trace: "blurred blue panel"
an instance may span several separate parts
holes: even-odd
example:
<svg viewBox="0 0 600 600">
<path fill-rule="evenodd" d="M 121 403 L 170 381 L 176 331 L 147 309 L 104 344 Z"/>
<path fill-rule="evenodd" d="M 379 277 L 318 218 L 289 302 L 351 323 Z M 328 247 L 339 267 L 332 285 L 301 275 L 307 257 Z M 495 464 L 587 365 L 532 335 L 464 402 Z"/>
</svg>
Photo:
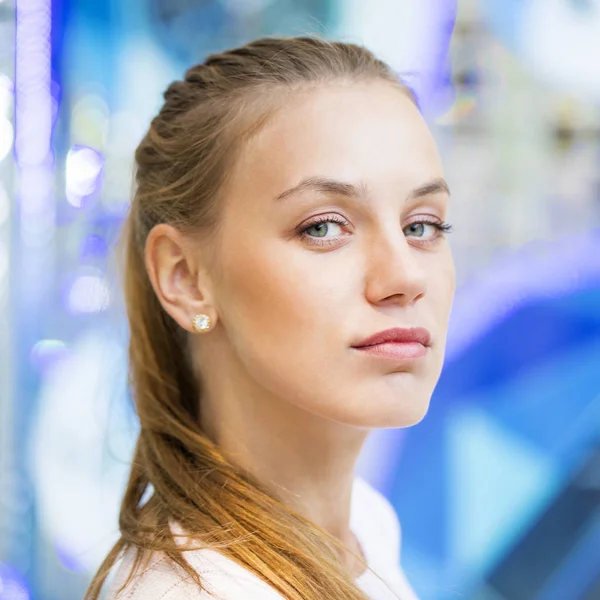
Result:
<svg viewBox="0 0 600 600">
<path fill-rule="evenodd" d="M 561 600 L 567 598 L 582 599 L 600 572 L 600 511 L 591 526 L 585 531 L 572 551 L 566 556 L 559 569 L 550 577 L 541 591 L 536 595 L 535 600 Z"/>
</svg>

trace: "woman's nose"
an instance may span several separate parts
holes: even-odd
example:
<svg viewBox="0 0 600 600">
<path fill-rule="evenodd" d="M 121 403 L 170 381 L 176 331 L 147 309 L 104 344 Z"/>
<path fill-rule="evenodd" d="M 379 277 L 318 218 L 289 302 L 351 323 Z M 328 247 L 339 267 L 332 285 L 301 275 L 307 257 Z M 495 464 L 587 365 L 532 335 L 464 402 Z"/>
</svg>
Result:
<svg viewBox="0 0 600 600">
<path fill-rule="evenodd" d="M 366 295 L 369 301 L 375 304 L 387 301 L 405 304 L 411 304 L 425 294 L 426 288 L 426 276 L 424 267 L 419 257 L 419 250 L 411 247 L 404 235 L 400 232 L 392 237 L 380 238 L 377 242 L 370 245 L 366 276 Z"/>
</svg>

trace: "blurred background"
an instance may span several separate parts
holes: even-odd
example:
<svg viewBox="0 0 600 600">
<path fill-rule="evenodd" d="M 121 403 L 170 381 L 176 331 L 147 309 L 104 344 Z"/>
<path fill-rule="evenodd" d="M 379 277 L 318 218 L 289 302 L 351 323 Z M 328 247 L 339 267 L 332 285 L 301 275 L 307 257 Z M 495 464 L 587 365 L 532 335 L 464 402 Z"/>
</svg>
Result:
<svg viewBox="0 0 600 600">
<path fill-rule="evenodd" d="M 117 536 L 117 513 L 137 426 L 126 390 L 127 327 L 120 302 L 114 247 L 130 198 L 132 152 L 159 106 L 167 84 L 211 52 L 239 45 L 261 36 L 313 33 L 364 44 L 410 78 L 440 147 L 453 197 L 450 217 L 459 284 L 451 320 L 446 364 L 426 419 L 415 428 L 375 432 L 360 459 L 358 471 L 391 500 L 402 521 L 402 563 L 421 600 L 600 600 L 600 0 L 409 0 L 16 0 L 0 0 L 0 600 L 80 600 L 95 568 Z"/>
</svg>

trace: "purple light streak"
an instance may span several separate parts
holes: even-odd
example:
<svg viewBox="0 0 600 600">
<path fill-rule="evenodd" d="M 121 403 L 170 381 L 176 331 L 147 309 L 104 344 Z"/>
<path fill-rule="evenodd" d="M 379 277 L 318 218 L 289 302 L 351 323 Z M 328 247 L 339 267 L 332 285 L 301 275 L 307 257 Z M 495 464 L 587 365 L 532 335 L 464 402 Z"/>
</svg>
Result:
<svg viewBox="0 0 600 600">
<path fill-rule="evenodd" d="M 566 236 L 558 240 L 530 242 L 506 258 L 489 264 L 477 274 L 476 280 L 465 284 L 457 292 L 449 327 L 446 355 L 448 361 L 457 357 L 497 324 L 524 305 L 539 300 L 564 296 L 600 284 L 600 230 L 593 230 L 587 233 Z"/>
<path fill-rule="evenodd" d="M 22 241 L 27 247 L 45 245 L 53 236 L 55 224 L 55 208 L 53 198 L 53 167 L 54 159 L 51 147 L 53 119 L 51 84 L 51 0 L 17 0 L 16 7 L 15 118 L 16 122 L 15 155 L 20 175 L 20 220 Z"/>
</svg>

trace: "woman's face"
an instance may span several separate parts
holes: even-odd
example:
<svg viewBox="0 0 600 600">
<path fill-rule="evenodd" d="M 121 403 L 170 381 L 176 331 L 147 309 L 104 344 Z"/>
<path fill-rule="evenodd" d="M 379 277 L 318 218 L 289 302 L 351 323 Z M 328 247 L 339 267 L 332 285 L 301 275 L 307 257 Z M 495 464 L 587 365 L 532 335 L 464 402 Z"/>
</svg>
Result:
<svg viewBox="0 0 600 600">
<path fill-rule="evenodd" d="M 453 258 L 445 234 L 429 223 L 442 223 L 446 217 L 449 196 L 442 183 L 442 165 L 434 142 L 416 107 L 401 91 L 382 81 L 361 84 L 331 85 L 300 97 L 280 112 L 248 143 L 228 185 L 218 246 L 219 267 L 214 284 L 215 308 L 231 351 L 246 374 L 258 388 L 323 418 L 358 427 L 404 427 L 422 420 L 442 369 L 448 320 L 455 286 Z M 420 327 L 428 329 L 432 340 L 423 358 L 406 359 L 377 356 L 352 347 L 382 329 Z M 291 189 L 308 180 L 297 192 Z"/>
</svg>

